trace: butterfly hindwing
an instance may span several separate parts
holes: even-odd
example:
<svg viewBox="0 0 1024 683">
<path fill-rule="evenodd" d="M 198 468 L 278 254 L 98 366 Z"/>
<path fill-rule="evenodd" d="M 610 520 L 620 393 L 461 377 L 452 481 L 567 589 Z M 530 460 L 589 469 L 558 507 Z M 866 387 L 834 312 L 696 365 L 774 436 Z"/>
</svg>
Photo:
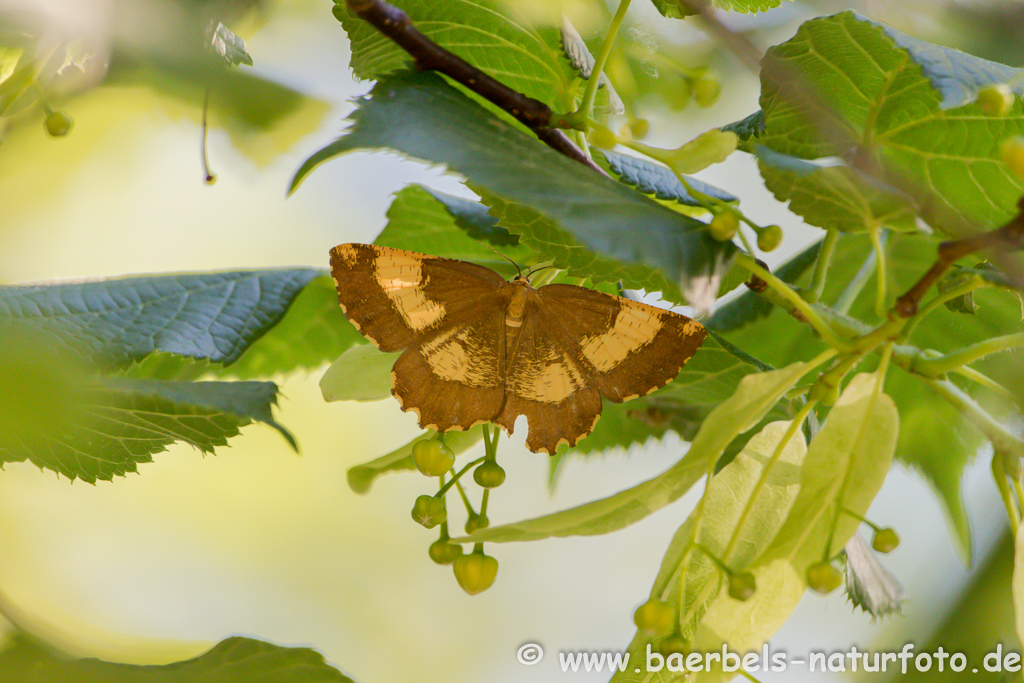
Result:
<svg viewBox="0 0 1024 683">
<path fill-rule="evenodd" d="M 528 424 L 527 448 L 553 454 L 561 443 L 574 445 L 592 430 L 601 412 L 601 397 L 586 372 L 570 351 L 573 341 L 565 335 L 559 322 L 548 317 L 539 306 L 534 293 L 528 301 L 523 322 L 514 339 L 507 340 L 506 363 L 505 404 L 501 414 L 494 421 L 511 433 L 518 415 L 526 415 Z"/>
<path fill-rule="evenodd" d="M 504 336 L 504 307 L 492 296 L 473 316 L 455 325 L 443 326 L 438 332 L 406 350 L 395 363 L 392 373 L 392 392 L 405 410 L 416 411 L 421 427 L 444 431 L 450 429 L 465 430 L 479 423 L 492 421 L 501 409 L 505 390 L 502 363 Z"/>
</svg>

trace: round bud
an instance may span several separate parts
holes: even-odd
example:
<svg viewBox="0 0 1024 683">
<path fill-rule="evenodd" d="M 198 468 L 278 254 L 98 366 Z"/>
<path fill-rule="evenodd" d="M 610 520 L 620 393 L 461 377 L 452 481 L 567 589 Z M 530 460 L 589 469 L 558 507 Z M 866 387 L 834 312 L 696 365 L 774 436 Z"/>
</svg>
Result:
<svg viewBox="0 0 1024 683">
<path fill-rule="evenodd" d="M 495 488 L 500 486 L 505 480 L 505 471 L 498 463 L 492 460 L 488 460 L 477 467 L 474 471 L 473 477 L 475 482 L 483 488 Z"/>
<path fill-rule="evenodd" d="M 994 116 L 1003 117 L 1008 115 L 1012 110 L 1014 102 L 1014 94 L 1008 85 L 1003 83 L 986 86 L 978 92 L 977 103 L 984 113 L 990 116 Z"/>
<path fill-rule="evenodd" d="M 730 574 L 728 578 L 728 595 L 734 599 L 741 601 L 745 601 L 752 597 L 756 591 L 756 580 L 752 573 L 748 572 L 738 574 Z"/>
<path fill-rule="evenodd" d="M 661 640 L 658 645 L 658 652 L 664 656 L 669 656 L 673 654 L 680 654 L 687 655 L 690 651 L 690 643 L 678 633 L 666 637 Z"/>
<path fill-rule="evenodd" d="M 46 116 L 44 123 L 45 128 L 48 134 L 53 137 L 62 137 L 67 135 L 70 131 L 73 125 L 73 120 L 63 112 L 53 111 Z"/>
<path fill-rule="evenodd" d="M 685 78 L 673 79 L 662 92 L 670 108 L 674 111 L 680 111 L 686 108 L 693 96 L 693 90 L 691 78 Z"/>
<path fill-rule="evenodd" d="M 631 121 L 629 125 L 630 133 L 633 139 L 640 140 L 644 139 L 649 132 L 649 121 L 645 119 L 636 119 Z"/>
<path fill-rule="evenodd" d="M 709 225 L 709 230 L 712 237 L 719 242 L 724 242 L 732 239 L 735 235 L 739 225 L 739 218 L 735 212 L 727 209 L 716 215 L 711 221 Z"/>
<path fill-rule="evenodd" d="M 873 549 L 881 553 L 888 553 L 897 548 L 900 542 L 899 534 L 891 527 L 886 527 L 875 532 L 873 537 L 872 544 Z"/>
<path fill-rule="evenodd" d="M 463 555 L 463 549 L 460 544 L 452 543 L 447 539 L 442 538 L 437 540 L 429 546 L 428 553 L 431 559 L 436 563 L 441 565 L 450 564 Z"/>
<path fill-rule="evenodd" d="M 651 598 L 635 610 L 633 617 L 635 625 L 648 636 L 657 636 L 669 633 L 675 628 L 676 613 L 672 606 L 667 603 Z"/>
<path fill-rule="evenodd" d="M 1014 136 L 1003 140 L 1000 144 L 1000 150 L 1001 160 L 1007 167 L 1010 172 L 1020 181 L 1024 181 L 1024 137 L 1018 136 Z"/>
<path fill-rule="evenodd" d="M 602 127 L 593 127 L 588 134 L 588 138 L 591 144 L 601 149 L 613 149 L 617 144 L 617 136 L 611 131 Z"/>
<path fill-rule="evenodd" d="M 489 525 L 489 520 L 485 515 L 477 514 L 470 515 L 465 524 L 464 528 L 467 535 L 474 533 L 477 530 L 487 528 Z"/>
<path fill-rule="evenodd" d="M 763 252 L 770 252 L 777 248 L 781 243 L 783 239 L 783 232 L 780 226 L 772 224 L 759 231 L 757 241 L 758 248 Z"/>
<path fill-rule="evenodd" d="M 455 460 L 455 456 L 452 450 L 438 439 L 423 439 L 414 444 L 412 450 L 412 458 L 418 470 L 424 475 L 434 477 L 444 474 L 451 468 Z"/>
<path fill-rule="evenodd" d="M 841 573 L 837 570 L 828 561 L 823 561 L 810 566 L 806 573 L 806 580 L 809 587 L 819 593 L 823 594 L 827 594 L 831 592 L 841 585 L 843 581 Z"/>
<path fill-rule="evenodd" d="M 474 552 L 454 559 L 453 569 L 457 582 L 464 591 L 471 595 L 475 595 L 489 588 L 494 582 L 498 569 L 498 563 L 496 559 L 481 552 Z"/>
<path fill-rule="evenodd" d="M 447 514 L 443 498 L 438 498 L 425 494 L 419 496 L 415 502 L 411 514 L 413 519 L 418 523 L 427 528 L 432 528 L 445 521 Z"/>
<path fill-rule="evenodd" d="M 715 104 L 721 92 L 721 84 L 716 80 L 705 77 L 700 77 L 695 80 L 693 84 L 693 95 L 696 102 L 701 108 L 708 108 Z"/>
</svg>

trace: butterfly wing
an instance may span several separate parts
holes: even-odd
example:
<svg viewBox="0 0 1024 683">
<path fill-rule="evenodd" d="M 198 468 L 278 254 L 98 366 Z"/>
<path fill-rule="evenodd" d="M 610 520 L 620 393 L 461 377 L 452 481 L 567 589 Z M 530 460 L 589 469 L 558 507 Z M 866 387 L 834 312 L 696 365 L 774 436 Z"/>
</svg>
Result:
<svg viewBox="0 0 1024 683">
<path fill-rule="evenodd" d="M 565 333 L 560 321 L 547 314 L 534 291 L 528 300 L 521 327 L 506 339 L 506 362 L 505 403 L 501 413 L 494 421 L 511 433 L 517 416 L 527 416 L 529 433 L 525 444 L 532 451 L 553 454 L 561 443 L 574 445 L 592 430 L 601 412 L 601 396 L 587 376 L 586 370 L 571 353 L 572 341 Z"/>
<path fill-rule="evenodd" d="M 551 284 L 537 290 L 541 304 L 540 309 L 545 318 L 561 322 L 563 333 L 575 341 L 570 351 L 602 395 L 615 402 L 621 402 L 642 396 L 664 386 L 676 376 L 701 345 L 708 331 L 699 323 L 683 315 L 635 301 L 572 285 Z"/>
<path fill-rule="evenodd" d="M 344 244 L 331 249 L 331 268 L 342 309 L 360 332 L 384 351 L 394 351 L 406 348 L 438 332 L 440 328 L 464 317 L 466 312 L 477 309 L 505 283 L 504 279 L 494 271 L 472 263 L 430 256 L 377 245 Z"/>
<path fill-rule="evenodd" d="M 383 351 L 407 350 L 395 363 L 392 373 L 392 391 L 404 410 L 417 413 L 421 427 L 440 430 L 467 429 L 480 422 L 489 421 L 501 410 L 504 379 L 500 358 L 502 351 L 504 318 L 508 297 L 504 290 L 505 280 L 492 270 L 474 264 L 375 245 L 345 244 L 331 250 L 331 264 L 341 306 L 351 322 Z"/>
<path fill-rule="evenodd" d="M 500 412 L 505 392 L 502 359 L 504 340 L 504 302 L 488 300 L 473 315 L 453 324 L 406 350 L 395 363 L 392 374 L 392 392 L 405 410 L 416 412 L 421 427 L 444 431 L 451 429 L 465 430 L 479 423 L 491 421 Z"/>
</svg>

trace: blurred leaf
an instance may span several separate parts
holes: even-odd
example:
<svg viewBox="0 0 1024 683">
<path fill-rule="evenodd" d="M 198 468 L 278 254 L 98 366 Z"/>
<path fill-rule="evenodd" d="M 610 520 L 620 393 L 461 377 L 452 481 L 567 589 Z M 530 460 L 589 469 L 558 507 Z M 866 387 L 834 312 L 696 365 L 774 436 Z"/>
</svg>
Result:
<svg viewBox="0 0 1024 683">
<path fill-rule="evenodd" d="M 295 449 L 294 438 L 274 420 L 271 410 L 277 399 L 277 386 L 268 382 L 181 382 L 119 378 L 92 378 L 69 369 L 66 360 L 56 355 L 39 355 L 28 349 L 7 349 L 0 370 L 0 462 L 29 461 L 73 479 L 78 478 L 91 483 L 137 471 L 137 464 L 152 461 L 152 453 L 162 452 L 174 441 L 183 441 L 205 452 L 212 452 L 254 419 L 276 428 Z"/>
<path fill-rule="evenodd" d="M 386 353 L 369 344 L 358 344 L 345 351 L 325 372 L 319 383 L 325 402 L 344 401 L 376 401 L 391 397 L 391 372 L 395 362 L 402 352 Z"/>
<path fill-rule="evenodd" d="M 483 204 L 445 194 L 413 183 L 396 193 L 387 213 L 388 223 L 374 242 L 379 245 L 410 250 L 448 258 L 471 261 L 510 276 L 515 273 L 514 267 L 502 255 L 519 263 L 525 263 L 532 257 L 532 251 L 518 243 L 519 239 L 500 225 Z M 498 253 L 487 247 L 482 241 L 489 242 Z"/>
<path fill-rule="evenodd" d="M 355 149 L 389 147 L 418 158 L 443 163 L 495 197 L 526 206 L 555 221 L 576 240 L 593 251 L 626 263 L 637 262 L 660 269 L 670 281 L 680 280 L 684 291 L 723 269 L 735 248 L 731 243 L 718 243 L 707 236 L 704 224 L 677 213 L 557 153 L 495 117 L 431 73 L 401 73 L 379 80 L 372 93 L 352 115 L 353 124 L 346 135 L 310 157 L 296 173 L 291 190 L 319 163 Z"/>
<path fill-rule="evenodd" d="M 417 469 L 412 459 L 412 449 L 414 444 L 420 441 L 436 439 L 439 435 L 433 430 L 426 430 L 424 433 L 392 452 L 366 463 L 348 469 L 347 478 L 349 486 L 355 493 L 364 494 L 368 492 L 376 478 L 389 472 L 413 470 Z M 451 431 L 444 433 L 444 443 L 458 456 L 482 440 L 482 430 L 473 428 L 467 431 Z"/>
<path fill-rule="evenodd" d="M 567 16 L 563 15 L 560 27 L 561 44 L 563 51 L 571 66 L 580 78 L 586 80 L 590 79 L 596 61 L 582 38 Z M 606 73 L 602 72 L 599 76 L 598 86 L 607 99 L 607 105 L 599 109 L 613 115 L 620 115 L 625 113 L 625 106 Z"/>
<path fill-rule="evenodd" d="M 908 598 L 898 580 L 884 568 L 872 549 L 858 532 L 852 535 L 846 545 L 845 580 L 847 597 L 854 606 L 860 608 L 875 618 L 883 617 L 893 613 L 900 613 L 902 604 Z"/>
<path fill-rule="evenodd" d="M 863 158 L 879 166 L 884 177 L 891 177 L 920 205 L 923 217 L 936 229 L 960 233 L 964 225 L 984 228 L 1005 223 L 1017 213 L 1016 203 L 1024 187 L 1000 160 L 999 143 L 1008 136 L 1024 134 L 1024 109 L 1018 96 L 1009 116 L 987 115 L 976 102 L 977 91 L 990 84 L 1005 83 L 1019 95 L 1024 92 L 1022 71 L 909 37 L 895 30 L 849 11 L 804 22 L 793 39 L 769 49 L 763 62 L 761 103 L 767 128 L 760 141 L 776 152 L 811 160 L 828 157 Z M 809 115 L 785 94 L 794 86 L 829 106 L 829 124 L 835 134 L 824 136 L 820 127 L 824 114 Z"/>
<path fill-rule="evenodd" d="M 321 271 L 312 269 L 293 269 L 134 277 L 90 282 L 0 287 L 0 335 L 20 331 L 35 331 L 50 341 L 46 342 L 69 350 L 105 370 L 120 369 L 157 351 L 226 364 L 236 362 L 248 348 L 279 322 L 298 295 Z"/>
<path fill-rule="evenodd" d="M 744 13 L 763 12 L 781 5 L 782 0 L 712 0 L 711 4 L 721 10 Z M 692 9 L 700 0 L 652 0 L 653 4 L 664 17 L 682 19 L 699 13 Z"/>
<path fill-rule="evenodd" d="M 1019 563 L 1015 562 L 1013 536 L 1005 532 L 973 576 L 969 584 L 956 595 L 945 611 L 936 628 L 929 630 L 931 634 L 926 642 L 915 642 L 918 652 L 936 652 L 940 645 L 948 652 L 962 652 L 969 663 L 983 662 L 986 656 L 1001 647 L 1004 659 L 1008 652 L 1021 652 L 1021 641 L 1014 628 L 1014 600 L 1007 599 Z M 955 672 L 948 667 L 941 673 L 933 667 L 927 673 L 910 666 L 907 674 L 900 677 L 901 683 L 958 683 L 964 680 L 964 672 Z M 1012 681 L 1014 674 L 1005 670 L 989 672 L 980 669 L 970 677 L 988 683 Z M 863 683 L 878 679 L 878 674 L 867 673 L 857 679 Z"/>
<path fill-rule="evenodd" d="M 210 45 L 213 53 L 224 59 L 227 64 L 232 66 L 242 64 L 253 66 L 252 56 L 247 52 L 245 41 L 231 31 L 222 22 L 217 22 L 211 25 L 210 36 Z"/>
<path fill-rule="evenodd" d="M 515 22 L 503 15 L 499 4 L 485 0 L 451 0 L 441 3 L 430 0 L 406 0 L 400 3 L 418 30 L 430 39 L 511 88 L 555 108 L 567 107 L 566 95 L 573 77 L 554 32 L 538 30 L 522 22 Z M 413 58 L 375 28 L 352 13 L 343 1 L 336 1 L 334 11 L 349 37 L 352 51 L 351 67 L 359 79 L 377 79 L 406 66 Z"/>
<path fill-rule="evenodd" d="M 660 475 L 608 497 L 589 502 L 583 505 L 533 519 L 483 529 L 467 538 L 474 542 L 503 542 L 536 540 L 552 536 L 593 535 L 607 533 L 626 527 L 676 500 L 685 493 L 703 476 L 709 473 L 724 450 L 736 436 L 756 425 L 775 404 L 808 370 L 806 363 L 795 363 L 788 367 L 774 371 L 749 375 L 742 380 L 734 394 L 711 411 L 694 439 L 688 452 L 674 465 Z"/>
<path fill-rule="evenodd" d="M 95 659 L 72 659 L 57 653 L 24 636 L 16 636 L 8 647 L 0 652 L 0 680 L 21 683 L 166 683 L 354 683 L 351 679 L 327 664 L 321 654 L 309 648 L 288 648 L 249 638 L 233 637 L 223 640 L 206 653 L 192 659 L 165 665 L 150 665 L 144 666 L 106 662 Z"/>
<path fill-rule="evenodd" d="M 760 171 L 768 188 L 779 202 L 789 202 L 789 209 L 803 218 L 806 223 L 824 228 L 834 228 L 843 232 L 869 231 L 881 227 L 903 231 L 917 230 L 916 219 L 918 208 L 911 198 L 895 189 L 882 184 L 852 167 L 842 164 L 824 165 L 776 152 L 762 146 L 756 149 Z"/>
<path fill-rule="evenodd" d="M 692 196 L 674 173 L 666 167 L 640 158 L 605 150 L 601 151 L 611 171 L 623 182 L 637 189 L 645 194 L 652 195 L 661 200 L 673 200 L 690 207 L 702 207 L 702 203 Z M 738 198 L 730 193 L 693 177 L 686 176 L 686 181 L 694 191 L 724 202 L 739 202 Z"/>
</svg>

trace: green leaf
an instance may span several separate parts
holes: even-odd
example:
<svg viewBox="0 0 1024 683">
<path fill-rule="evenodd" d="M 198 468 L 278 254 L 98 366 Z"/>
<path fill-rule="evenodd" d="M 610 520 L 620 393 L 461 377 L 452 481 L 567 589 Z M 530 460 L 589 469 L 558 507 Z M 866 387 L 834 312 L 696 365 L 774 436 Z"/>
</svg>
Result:
<svg viewBox="0 0 1024 683">
<path fill-rule="evenodd" d="M 210 46 L 213 53 L 219 56 L 230 66 L 242 64 L 253 66 L 252 56 L 247 52 L 245 41 L 231 31 L 222 23 L 218 21 L 210 26 Z"/>
<path fill-rule="evenodd" d="M 319 383 L 325 402 L 342 401 L 376 401 L 391 397 L 391 372 L 395 362 L 402 352 L 386 353 L 369 344 L 361 344 L 349 348 L 326 370 Z"/>
<path fill-rule="evenodd" d="M 917 230 L 916 219 L 918 207 L 909 196 L 891 187 L 886 186 L 854 168 L 838 163 L 826 165 L 775 152 L 760 145 L 756 150 L 760 171 L 768 188 L 779 202 L 789 202 L 789 209 L 800 216 L 809 224 L 846 232 L 868 231 L 882 227 L 903 231 Z"/>
<path fill-rule="evenodd" d="M 182 382 L 90 377 L 66 357 L 54 353 L 36 343 L 31 346 L 21 343 L 32 339 L 21 337 L 14 344 L 6 337 L 0 367 L 0 462 L 30 461 L 72 479 L 79 478 L 92 483 L 137 471 L 137 464 L 152 461 L 152 454 L 163 451 L 172 443 L 180 440 L 208 453 L 239 432 L 239 428 L 255 420 L 276 428 L 295 449 L 295 439 L 272 418 L 271 409 L 277 399 L 277 386 L 268 382 Z"/>
<path fill-rule="evenodd" d="M 978 91 L 989 84 L 1006 83 L 1019 95 L 1024 91 L 1020 70 L 921 41 L 849 11 L 805 22 L 792 39 L 767 51 L 763 64 L 761 105 L 764 112 L 766 130 L 760 141 L 774 151 L 810 160 L 832 157 L 865 159 L 879 167 L 880 177 L 891 178 L 920 205 L 923 217 L 938 230 L 961 233 L 966 225 L 978 230 L 1004 223 L 1017 213 L 1016 203 L 1024 187 L 1000 160 L 999 143 L 1008 136 L 1024 134 L 1024 109 L 1018 96 L 1009 116 L 987 115 L 975 101 Z M 808 115 L 786 94 L 798 77 L 800 90 L 828 106 L 830 119 L 820 113 Z"/>
<path fill-rule="evenodd" d="M 372 93 L 352 115 L 353 125 L 345 136 L 313 155 L 301 166 L 292 183 L 292 191 L 315 166 L 340 154 L 359 149 L 390 148 L 427 161 L 444 164 L 467 177 L 473 185 L 506 202 L 521 204 L 555 221 L 577 241 L 593 251 L 626 263 L 640 263 L 660 269 L 668 280 L 680 282 L 684 293 L 705 286 L 707 279 L 725 269 L 735 248 L 731 243 L 718 243 L 707 236 L 704 224 L 661 205 L 615 181 L 588 170 L 490 114 L 435 75 L 427 73 L 400 73 L 378 81 Z"/>
<path fill-rule="evenodd" d="M 802 467 L 799 492 L 785 521 L 771 546 L 752 569 L 758 587 L 754 596 L 745 602 L 738 602 L 721 593 L 710 603 L 691 640 L 693 652 L 720 651 L 724 643 L 732 652 L 744 652 L 758 648 L 787 621 L 804 592 L 806 567 L 839 551 L 860 524 L 860 520 L 840 511 L 844 509 L 862 517 L 880 488 L 891 465 L 899 422 L 895 406 L 885 394 L 879 393 L 875 375 L 860 374 L 854 378 L 833 407 L 825 424 L 812 441 Z M 730 680 L 734 675 L 722 672 L 719 664 L 717 671 L 697 674 L 696 680 L 701 682 Z"/>
<path fill-rule="evenodd" d="M 410 185 L 397 192 L 387 213 L 388 223 L 375 241 L 376 244 L 476 263 L 510 276 L 517 272 L 507 259 L 525 264 L 534 255 L 530 249 L 518 243 L 519 239 L 499 224 L 483 204 L 459 198 L 418 185 Z M 490 242 L 494 250 L 487 247 L 482 241 Z"/>
<path fill-rule="evenodd" d="M 779 6 L 783 0 L 713 0 L 712 4 L 721 10 L 738 12 L 743 13 L 762 12 Z M 692 9 L 692 0 L 652 0 L 653 4 L 662 15 L 669 18 L 683 19 L 698 13 Z"/>
<path fill-rule="evenodd" d="M 605 150 L 601 151 L 611 171 L 623 182 L 648 195 L 652 195 L 661 200 L 672 200 L 686 206 L 695 207 L 703 207 L 700 201 L 692 196 L 676 175 L 667 167 L 636 157 Z M 689 176 L 685 176 L 686 181 L 694 191 L 724 202 L 739 202 L 738 198 L 726 191 Z"/>
<path fill-rule="evenodd" d="M 573 76 L 564 57 L 555 31 L 539 31 L 522 22 L 516 22 L 503 15 L 501 5 L 487 0 L 450 0 L 440 3 L 429 0 L 405 0 L 399 4 L 420 32 L 437 44 L 455 54 L 516 91 L 552 106 L 571 107 L 571 102 L 566 99 Z M 351 67 L 359 79 L 378 79 L 407 65 L 413 58 L 369 24 L 356 16 L 343 1 L 336 1 L 334 11 L 350 39 L 352 54 Z"/>
<path fill-rule="evenodd" d="M 348 469 L 347 478 L 349 486 L 355 493 L 364 494 L 369 491 L 374 481 L 383 474 L 398 471 L 417 470 L 416 466 L 412 458 L 412 447 L 419 441 L 436 439 L 439 435 L 433 430 L 428 430 L 401 447 L 385 455 L 366 463 Z M 482 440 L 482 430 L 473 428 L 467 431 L 451 431 L 444 433 L 444 443 L 458 456 Z"/>
<path fill-rule="evenodd" d="M 895 404 L 887 395 L 881 392 L 877 375 L 862 373 L 852 379 L 830 412 L 824 425 L 812 441 L 803 466 L 799 495 L 771 551 L 777 556 L 793 557 L 800 572 L 813 563 L 837 554 L 856 530 L 888 473 L 894 456 L 900 420 Z"/>
<path fill-rule="evenodd" d="M 735 573 L 747 571 L 775 539 L 788 514 L 800 488 L 800 472 L 807 449 L 803 436 L 797 431 L 783 447 L 782 440 L 792 423 L 788 421 L 770 423 L 750 440 L 735 458 L 709 481 L 703 501 L 691 516 L 692 523 L 698 526 L 697 542 Z M 709 604 L 718 594 L 725 577 L 716 564 L 702 551 L 694 551 L 687 562 L 679 566 L 680 576 L 675 597 L 678 602 L 683 638 L 692 637 Z"/>
<path fill-rule="evenodd" d="M 44 335 L 45 343 L 74 350 L 84 360 L 105 370 L 123 368 L 157 351 L 224 364 L 236 362 L 248 348 L 280 321 L 301 290 L 322 272 L 312 269 L 292 269 L 136 277 L 92 282 L 0 287 L 0 335 L 29 331 Z"/>
<path fill-rule="evenodd" d="M 741 381 L 735 393 L 712 410 L 694 439 L 688 452 L 674 465 L 660 475 L 606 498 L 596 500 L 577 507 L 521 522 L 492 527 L 474 533 L 468 540 L 475 542 L 501 542 L 535 540 L 552 536 L 593 535 L 607 533 L 626 527 L 676 500 L 685 493 L 703 476 L 709 473 L 724 450 L 736 436 L 756 425 L 775 404 L 810 368 L 807 363 L 795 363 L 789 367 L 769 372 L 749 375 Z"/>
<path fill-rule="evenodd" d="M 24 683 L 48 683 L 58 681 L 62 683 L 354 683 L 351 679 L 327 664 L 321 654 L 309 648 L 288 648 L 253 639 L 241 637 L 227 638 L 202 655 L 191 659 L 164 665 L 136 665 L 107 662 L 95 659 L 72 659 L 24 635 L 16 635 L 9 646 L 0 652 L 0 680 Z"/>
</svg>

